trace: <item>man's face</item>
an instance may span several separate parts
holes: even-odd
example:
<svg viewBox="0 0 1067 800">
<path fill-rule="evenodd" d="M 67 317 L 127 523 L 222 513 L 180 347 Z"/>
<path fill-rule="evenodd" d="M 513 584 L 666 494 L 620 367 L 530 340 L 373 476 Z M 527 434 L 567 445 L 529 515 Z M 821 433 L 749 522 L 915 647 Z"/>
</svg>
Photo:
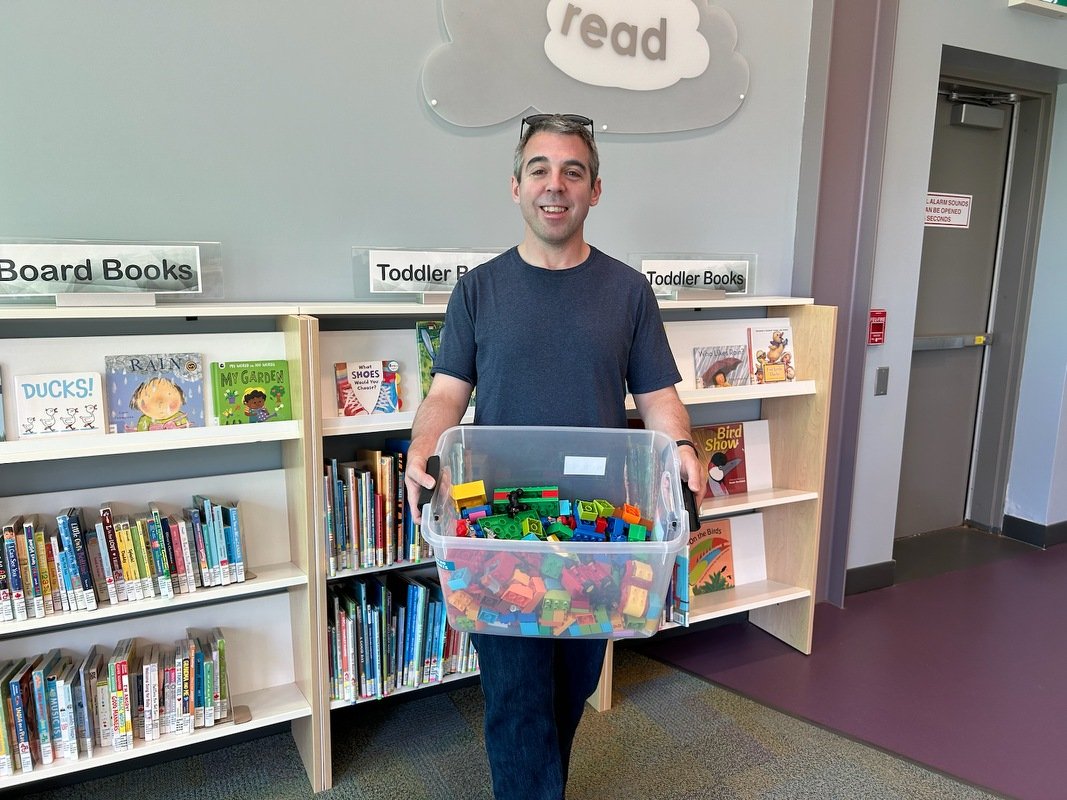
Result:
<svg viewBox="0 0 1067 800">
<path fill-rule="evenodd" d="M 579 136 L 540 132 L 531 137 L 524 150 L 520 182 L 512 178 L 513 199 L 518 205 L 528 228 L 538 240 L 549 246 L 561 246 L 582 235 L 583 225 L 589 209 L 598 202 L 601 190 L 599 176 L 594 183 L 590 179 L 588 148 Z"/>
</svg>

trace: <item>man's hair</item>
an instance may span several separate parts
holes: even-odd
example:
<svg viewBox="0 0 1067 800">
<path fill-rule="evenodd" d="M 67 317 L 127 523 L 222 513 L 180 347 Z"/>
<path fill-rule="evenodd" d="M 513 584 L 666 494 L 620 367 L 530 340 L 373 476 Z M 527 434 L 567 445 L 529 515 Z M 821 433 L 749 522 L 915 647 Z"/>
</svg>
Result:
<svg viewBox="0 0 1067 800">
<path fill-rule="evenodd" d="M 577 136 L 583 140 L 587 146 L 590 154 L 588 166 L 590 173 L 590 184 L 595 183 L 599 173 L 599 157 L 597 147 L 592 132 L 591 127 L 566 118 L 561 115 L 552 115 L 526 125 L 522 135 L 515 149 L 513 171 L 516 181 L 521 182 L 524 150 L 531 137 L 537 133 L 545 132 L 563 135 Z"/>
</svg>

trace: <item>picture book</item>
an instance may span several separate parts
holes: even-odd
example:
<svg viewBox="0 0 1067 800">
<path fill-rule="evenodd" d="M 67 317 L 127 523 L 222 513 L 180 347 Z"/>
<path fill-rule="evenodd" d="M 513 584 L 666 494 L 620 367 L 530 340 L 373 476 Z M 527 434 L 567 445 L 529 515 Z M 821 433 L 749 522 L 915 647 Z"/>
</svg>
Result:
<svg viewBox="0 0 1067 800">
<path fill-rule="evenodd" d="M 417 348 L 420 388 L 420 399 L 425 399 L 429 391 L 433 378 L 431 372 L 441 342 L 445 323 L 441 320 L 431 320 L 429 321 L 416 321 L 416 350 Z M 472 394 L 469 404 L 472 408 L 475 404 L 475 393 Z"/>
<path fill-rule="evenodd" d="M 215 425 L 229 425 L 292 420 L 291 388 L 288 362 L 284 360 L 254 360 L 247 361 L 211 362 L 210 367 L 212 417 Z"/>
<path fill-rule="evenodd" d="M 19 439 L 48 434 L 103 434 L 103 403 L 104 391 L 100 374 L 96 372 L 70 372 L 15 376 L 16 419 L 14 429 Z"/>
<path fill-rule="evenodd" d="M 395 413 L 403 407 L 400 389 L 400 367 L 396 360 L 360 362 L 335 362 L 336 393 L 338 416 L 353 416 L 382 413 Z"/>
<path fill-rule="evenodd" d="M 118 433 L 198 427 L 204 426 L 204 389 L 202 356 L 197 353 L 155 353 L 130 355 L 110 355 L 105 357 L 108 406 L 108 431 Z"/>
<path fill-rule="evenodd" d="M 425 400 L 432 381 L 431 369 L 439 347 L 444 323 L 440 320 L 432 320 L 428 321 L 415 321 L 421 398 Z"/>
<path fill-rule="evenodd" d="M 691 432 L 692 441 L 698 446 L 708 467 L 708 496 L 721 497 L 772 488 L 769 433 L 769 426 L 766 420 L 749 421 L 712 424 L 694 427 Z"/>
<path fill-rule="evenodd" d="M 749 356 L 747 343 L 742 341 L 696 346 L 693 351 L 696 388 L 700 389 L 747 385 L 752 382 L 749 366 Z"/>
<path fill-rule="evenodd" d="M 690 601 L 699 595 L 722 590 L 766 579 L 766 564 L 762 513 L 751 514 L 707 520 L 689 537 L 688 580 Z"/>
<path fill-rule="evenodd" d="M 763 320 L 759 326 L 750 327 L 748 333 L 748 356 L 753 381 L 760 384 L 767 383 L 793 381 L 795 377 L 796 362 L 792 338 L 792 332 L 787 320 Z"/>
</svg>

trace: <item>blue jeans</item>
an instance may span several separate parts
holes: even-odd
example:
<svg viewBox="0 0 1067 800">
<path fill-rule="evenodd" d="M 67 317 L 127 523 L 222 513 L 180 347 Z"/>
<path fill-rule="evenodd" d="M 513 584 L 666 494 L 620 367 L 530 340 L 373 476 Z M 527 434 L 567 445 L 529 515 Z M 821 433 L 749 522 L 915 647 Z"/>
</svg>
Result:
<svg viewBox="0 0 1067 800">
<path fill-rule="evenodd" d="M 564 798 L 572 743 L 587 699 L 597 687 L 607 645 L 604 639 L 557 639 L 476 634 L 471 636 L 477 650 L 485 705 L 484 731 L 495 800 L 560 800 Z"/>
</svg>

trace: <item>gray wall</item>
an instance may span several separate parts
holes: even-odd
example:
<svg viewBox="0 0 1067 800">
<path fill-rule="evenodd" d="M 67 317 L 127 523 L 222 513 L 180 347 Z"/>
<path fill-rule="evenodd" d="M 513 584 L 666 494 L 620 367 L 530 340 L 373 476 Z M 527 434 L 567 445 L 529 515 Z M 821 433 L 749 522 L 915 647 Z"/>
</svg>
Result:
<svg viewBox="0 0 1067 800">
<path fill-rule="evenodd" d="M 0 8 L 0 187 L 0 237 L 221 241 L 223 247 L 225 300 L 341 300 L 356 297 L 351 246 L 493 248 L 510 246 L 521 236 L 521 222 L 509 196 L 510 159 L 519 128 L 518 118 L 484 129 L 461 129 L 442 122 L 424 104 L 418 79 L 423 60 L 447 35 L 438 2 L 361 3 L 343 0 L 308 2 L 185 0 L 179 3 L 146 3 L 141 0 L 7 0 Z M 757 252 L 757 294 L 790 293 L 812 4 L 734 0 L 720 3 L 738 23 L 740 49 L 752 68 L 748 97 L 738 113 L 718 127 L 681 135 L 601 135 L 604 194 L 587 227 L 589 241 L 624 259 L 629 252 Z M 366 275 L 359 275 L 359 295 L 365 295 Z"/>
</svg>

